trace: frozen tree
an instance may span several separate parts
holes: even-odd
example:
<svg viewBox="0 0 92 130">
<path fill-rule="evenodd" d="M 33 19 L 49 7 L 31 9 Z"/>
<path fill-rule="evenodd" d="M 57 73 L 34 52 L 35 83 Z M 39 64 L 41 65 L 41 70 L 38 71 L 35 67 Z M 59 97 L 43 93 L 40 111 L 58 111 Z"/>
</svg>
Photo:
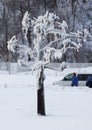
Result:
<svg viewBox="0 0 92 130">
<path fill-rule="evenodd" d="M 22 66 L 26 66 L 27 68 L 29 65 L 32 70 L 38 70 L 37 78 L 38 88 L 37 92 L 38 98 L 38 114 L 45 115 L 44 96 L 44 82 L 45 78 L 44 74 L 44 70 L 50 62 L 52 60 L 58 58 L 62 58 L 63 54 L 65 54 L 68 48 L 69 49 L 74 49 L 78 52 L 81 46 L 81 41 L 86 40 L 89 35 L 88 31 L 86 30 L 82 31 L 84 32 L 77 31 L 79 32 L 69 32 L 68 30 L 68 26 L 66 22 L 63 20 L 61 23 L 59 17 L 52 13 L 49 13 L 48 10 L 44 16 L 39 16 L 36 20 L 36 18 L 31 19 L 29 14 L 27 11 L 25 14 L 22 22 L 23 28 L 25 31 L 24 36 L 26 40 L 27 41 L 27 32 L 31 25 L 33 32 L 33 42 L 31 48 L 30 47 L 28 43 L 29 42 L 26 42 L 23 46 L 22 43 L 15 37 L 17 36 L 13 36 L 8 42 L 8 49 L 11 51 L 19 53 L 19 62 Z M 63 70 L 66 66 L 66 64 L 63 60 L 61 66 L 60 70 Z M 48 35 L 53 35 L 53 37 L 50 41 L 46 40 Z"/>
</svg>

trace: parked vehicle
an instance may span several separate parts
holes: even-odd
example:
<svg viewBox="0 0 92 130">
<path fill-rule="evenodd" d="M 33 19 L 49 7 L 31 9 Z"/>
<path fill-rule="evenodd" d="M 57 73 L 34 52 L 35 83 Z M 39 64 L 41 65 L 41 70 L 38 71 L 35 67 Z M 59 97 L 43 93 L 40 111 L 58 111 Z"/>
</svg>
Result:
<svg viewBox="0 0 92 130">
<path fill-rule="evenodd" d="M 67 86 L 71 86 L 71 83 L 73 74 L 71 73 L 68 74 L 63 78 L 60 80 L 53 83 L 53 85 Z M 78 81 L 78 86 L 86 86 L 86 81 L 88 77 L 88 76 L 92 75 L 89 73 L 77 73 Z"/>
</svg>

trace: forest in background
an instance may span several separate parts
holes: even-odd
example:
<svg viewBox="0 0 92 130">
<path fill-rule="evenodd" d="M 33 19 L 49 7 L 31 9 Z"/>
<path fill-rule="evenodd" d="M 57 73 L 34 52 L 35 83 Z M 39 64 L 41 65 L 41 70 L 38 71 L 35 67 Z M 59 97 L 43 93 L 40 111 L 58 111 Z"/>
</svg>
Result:
<svg viewBox="0 0 92 130">
<path fill-rule="evenodd" d="M 59 16 L 61 21 L 64 20 L 66 21 L 69 27 L 69 31 L 73 31 L 82 30 L 86 27 L 89 31 L 91 35 L 92 33 L 92 1 L 90 0 L 0 0 L 0 60 L 3 61 L 7 62 L 8 61 L 17 61 L 17 56 L 16 54 L 12 54 L 12 52 L 9 52 L 7 48 L 7 41 L 14 35 L 15 35 L 22 38 L 22 19 L 26 11 L 28 11 L 30 12 L 30 16 L 31 18 L 36 17 L 36 18 L 40 15 L 44 15 L 47 10 L 54 13 L 58 16 Z M 88 43 L 82 43 L 83 45 L 79 52 L 74 51 L 74 50 L 70 51 L 66 51 L 68 52 L 64 55 L 63 59 L 70 63 L 75 62 L 83 62 L 83 63 L 87 62 L 92 63 L 92 41 L 88 39 Z M 58 60 L 57 61 L 58 63 Z"/>
</svg>

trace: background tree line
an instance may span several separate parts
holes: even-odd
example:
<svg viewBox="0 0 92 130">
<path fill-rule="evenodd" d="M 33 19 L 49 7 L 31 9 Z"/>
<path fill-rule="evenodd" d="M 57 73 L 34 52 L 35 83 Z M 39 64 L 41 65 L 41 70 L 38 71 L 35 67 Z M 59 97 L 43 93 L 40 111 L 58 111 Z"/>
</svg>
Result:
<svg viewBox="0 0 92 130">
<path fill-rule="evenodd" d="M 72 31 L 82 30 L 85 28 L 87 28 L 92 35 L 92 1 L 90 0 L 0 0 L 0 60 L 3 61 L 15 61 L 17 60 L 17 56 L 11 52 L 10 53 L 7 49 L 7 41 L 14 35 L 18 36 L 16 37 L 21 37 L 23 43 L 23 30 L 21 29 L 22 25 L 21 21 L 26 11 L 28 11 L 30 12 L 30 16 L 31 18 L 36 17 L 40 15 L 44 15 L 47 10 L 50 12 L 54 12 L 57 16 L 59 16 L 61 20 L 65 20 L 67 23 L 69 27 L 69 30 Z M 91 47 L 92 41 L 90 40 L 89 39 L 89 43 L 83 43 L 83 48 L 77 54 L 77 52 L 73 50 L 68 52 L 64 55 L 63 59 L 69 62 L 92 62 L 92 57 L 91 59 L 92 52 Z M 29 34 L 29 40 L 31 44 L 31 37 Z M 57 59 L 56 63 L 61 61 Z M 50 38 L 49 36 L 48 38 Z"/>
</svg>

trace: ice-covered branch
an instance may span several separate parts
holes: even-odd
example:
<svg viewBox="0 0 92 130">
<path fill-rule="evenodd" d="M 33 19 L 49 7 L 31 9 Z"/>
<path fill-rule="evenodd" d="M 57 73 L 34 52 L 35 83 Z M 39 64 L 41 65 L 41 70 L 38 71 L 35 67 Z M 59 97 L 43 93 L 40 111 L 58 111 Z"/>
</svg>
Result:
<svg viewBox="0 0 92 130">
<path fill-rule="evenodd" d="M 13 51 L 11 52 L 15 52 L 17 48 L 18 43 L 18 39 L 17 41 L 16 36 L 13 36 L 8 42 L 8 47 L 7 45 L 8 50 Z"/>
<path fill-rule="evenodd" d="M 33 61 L 36 66 L 41 66 L 41 64 L 45 65 L 45 64 L 49 63 L 51 59 L 58 58 L 60 58 L 61 59 L 63 55 L 67 50 L 68 49 L 76 49 L 77 51 L 82 47 L 81 43 L 82 41 L 86 41 L 87 37 L 91 36 L 90 35 L 87 29 L 84 29 L 81 33 L 79 30 L 76 32 L 69 32 L 68 30 L 68 26 L 66 22 L 67 21 L 62 20 L 62 22 L 60 22 L 59 17 L 54 14 L 55 13 L 50 13 L 47 11 L 45 15 L 41 16 L 38 16 L 38 18 L 34 18 L 32 19 L 31 20 L 30 15 L 27 11 L 25 14 L 22 21 L 22 26 L 25 31 L 24 39 L 27 39 L 28 32 L 27 32 L 30 27 L 32 27 L 32 31 L 33 37 L 31 37 L 32 39 L 32 48 L 29 47 L 31 46 L 25 45 L 26 43 L 23 45 L 19 41 L 16 37 L 17 36 L 13 36 L 8 42 L 8 49 L 11 51 L 16 52 L 16 51 L 21 55 L 23 55 L 19 58 L 22 58 L 23 62 L 21 62 L 23 66 L 25 64 L 27 65 L 25 61 L 24 63 L 24 60 L 29 62 L 31 64 L 27 64 L 30 65 L 32 68 L 31 63 L 33 64 Z M 49 36 L 53 35 L 54 38 L 47 40 L 48 34 Z M 29 58 L 30 60 L 27 59 Z M 57 46 L 59 47 L 56 47 Z M 38 64 L 40 65 L 37 65 Z"/>
<path fill-rule="evenodd" d="M 27 30 L 28 30 L 31 24 L 31 20 L 30 15 L 28 12 L 29 11 L 27 11 L 24 16 L 22 22 L 22 27 Z"/>
</svg>

